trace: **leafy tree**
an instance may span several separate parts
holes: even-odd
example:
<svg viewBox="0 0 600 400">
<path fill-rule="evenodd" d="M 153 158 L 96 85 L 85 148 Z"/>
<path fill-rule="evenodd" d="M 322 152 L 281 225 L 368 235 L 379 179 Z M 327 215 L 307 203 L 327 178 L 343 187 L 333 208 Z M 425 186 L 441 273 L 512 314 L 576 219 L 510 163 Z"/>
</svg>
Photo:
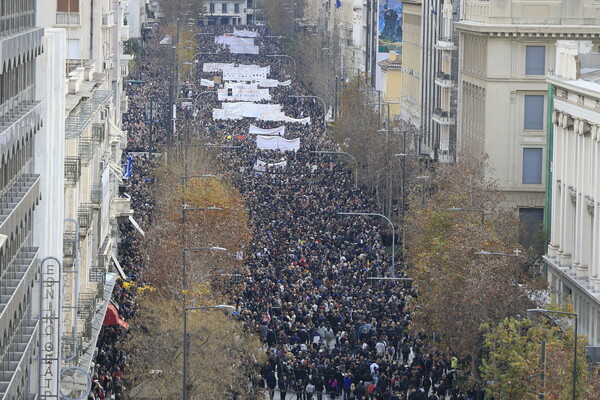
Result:
<svg viewBox="0 0 600 400">
<path fill-rule="evenodd" d="M 517 223 L 515 214 L 501 207 L 502 197 L 495 182 L 486 178 L 486 164 L 484 160 L 462 155 L 457 163 L 430 171 L 427 184 L 413 186 L 409 199 L 407 218 L 407 263 L 411 269 L 410 275 L 415 279 L 414 284 L 418 295 L 411 329 L 427 332 L 433 331 L 452 352 L 462 358 L 471 360 L 471 371 L 476 374 L 481 342 L 480 324 L 496 324 L 514 313 L 515 261 L 514 257 L 501 257 L 479 256 L 473 253 L 482 250 L 512 254 L 513 249 L 517 248 Z M 546 287 L 544 282 L 521 272 L 519 274 L 518 301 L 518 312 L 523 316 L 527 307 L 534 306 L 526 295 L 539 286 Z M 447 211 L 458 207 L 463 209 L 484 210 L 485 218 L 483 225 L 480 211 Z"/>
<path fill-rule="evenodd" d="M 546 400 L 555 400 L 571 398 L 572 389 L 573 335 L 572 329 L 565 330 L 562 326 L 548 320 L 535 323 L 530 319 L 519 320 L 509 317 L 495 325 L 483 324 L 482 329 L 484 335 L 485 355 L 480 369 L 482 379 L 488 382 L 486 389 L 487 395 L 500 399 L 538 399 L 538 393 L 545 393 Z M 585 395 L 591 388 L 585 351 L 587 340 L 583 337 L 579 337 L 578 358 L 578 399 L 588 399 Z M 542 340 L 546 342 L 546 364 L 541 363 Z M 546 377 L 542 380 L 543 372 Z"/>
<path fill-rule="evenodd" d="M 188 339 L 188 399 L 213 399 L 224 398 L 224 394 L 236 394 L 247 399 L 255 398 L 246 393 L 248 376 L 252 375 L 257 363 L 262 362 L 263 352 L 259 351 L 261 344 L 258 337 L 244 328 L 241 322 L 219 310 L 188 311 L 187 325 Z M 133 320 L 124 347 L 129 357 L 128 386 L 142 385 L 153 388 L 154 393 L 167 400 L 181 399 L 182 394 L 183 344 L 183 311 L 181 302 L 162 296 L 159 292 L 142 294 L 137 299 L 141 309 Z M 199 299 L 197 305 L 217 304 L 218 299 L 213 299 L 208 303 L 210 296 Z"/>
<path fill-rule="evenodd" d="M 216 251 L 186 252 L 186 265 L 187 289 L 191 289 L 202 283 L 215 281 L 216 276 L 233 273 L 243 268 L 242 262 L 232 255 L 243 250 L 251 237 L 248 216 L 243 204 L 241 196 L 225 178 L 191 178 L 196 175 L 209 175 L 218 168 L 208 153 L 200 150 L 200 146 L 195 146 L 193 152 L 189 152 L 187 162 L 175 155 L 184 153 L 183 149 L 177 148 L 169 153 L 169 161 L 157 173 L 156 207 L 153 221 L 147 232 L 144 248 L 148 262 L 141 277 L 152 286 L 162 290 L 174 297 L 180 296 L 183 289 L 183 249 L 190 247 L 205 247 L 220 246 L 228 251 Z M 182 179 L 183 175 L 190 178 Z M 205 209 L 213 207 L 218 209 Z"/>
</svg>

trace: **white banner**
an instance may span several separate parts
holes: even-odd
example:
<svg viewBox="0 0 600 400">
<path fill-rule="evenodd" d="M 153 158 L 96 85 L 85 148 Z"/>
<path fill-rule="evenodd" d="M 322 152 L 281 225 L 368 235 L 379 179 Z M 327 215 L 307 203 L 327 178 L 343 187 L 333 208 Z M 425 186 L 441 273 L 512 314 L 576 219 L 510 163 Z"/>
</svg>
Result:
<svg viewBox="0 0 600 400">
<path fill-rule="evenodd" d="M 215 37 L 215 44 L 227 46 L 254 46 L 254 38 L 248 38 L 232 36 L 229 33 L 224 35 Z"/>
<path fill-rule="evenodd" d="M 271 96 L 268 89 L 259 89 L 256 84 L 235 84 L 227 83 L 225 87 L 217 90 L 218 94 L 218 101 L 234 101 L 257 102 L 264 100 L 271 100 Z"/>
<path fill-rule="evenodd" d="M 259 81 L 258 82 L 258 86 L 267 88 L 281 86 L 290 86 L 291 84 L 291 80 L 280 82 L 278 80 L 274 79 L 263 79 Z"/>
<path fill-rule="evenodd" d="M 269 169 L 276 168 L 285 168 L 287 165 L 287 161 L 285 161 L 274 163 L 267 163 L 263 161 L 259 160 L 257 160 L 254 165 L 253 170 L 261 172 L 266 172 L 268 168 Z"/>
<path fill-rule="evenodd" d="M 236 120 L 247 117 L 268 121 L 282 121 L 294 123 L 309 124 L 311 123 L 310 117 L 299 119 L 292 118 L 285 115 L 281 110 L 282 106 L 278 104 L 263 104 L 247 102 L 240 102 L 234 103 L 226 102 L 222 104 L 222 109 L 213 109 L 213 119 L 217 120 L 221 119 Z"/>
<path fill-rule="evenodd" d="M 245 37 L 254 38 L 258 36 L 258 32 L 254 31 L 244 30 L 246 29 L 238 30 L 235 28 L 234 27 L 233 34 L 234 36 L 241 37 Z"/>
<path fill-rule="evenodd" d="M 260 135 L 256 137 L 257 141 L 257 147 L 262 150 L 273 150 L 277 149 L 283 151 L 297 151 L 300 146 L 300 138 L 292 139 L 287 139 L 277 136 L 262 136 Z"/>
<path fill-rule="evenodd" d="M 223 81 L 250 81 L 254 82 L 266 79 L 267 76 L 270 72 L 270 66 L 265 67 L 253 66 L 248 66 L 240 65 L 242 66 L 223 68 Z"/>
<path fill-rule="evenodd" d="M 235 64 L 231 63 L 204 63 L 203 66 L 203 72 L 222 72 L 224 68 L 231 68 L 235 66 Z"/>
<path fill-rule="evenodd" d="M 249 134 L 256 134 L 270 136 L 285 136 L 285 126 L 281 126 L 276 128 L 270 129 L 263 129 L 251 124 L 249 128 Z"/>
<path fill-rule="evenodd" d="M 259 53 L 259 48 L 258 46 L 246 45 L 230 45 L 229 48 L 230 53 L 235 54 L 249 54 L 258 55 Z"/>
<path fill-rule="evenodd" d="M 212 87 L 214 87 L 215 83 L 212 81 L 207 79 L 201 78 L 201 86 Z"/>
</svg>

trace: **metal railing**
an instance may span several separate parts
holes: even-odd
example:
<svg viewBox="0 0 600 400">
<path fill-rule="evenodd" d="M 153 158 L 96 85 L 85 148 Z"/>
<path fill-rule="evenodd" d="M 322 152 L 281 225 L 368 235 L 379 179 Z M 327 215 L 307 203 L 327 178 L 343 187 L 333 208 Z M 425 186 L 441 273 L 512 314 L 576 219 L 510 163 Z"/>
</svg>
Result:
<svg viewBox="0 0 600 400">
<path fill-rule="evenodd" d="M 76 249 L 78 245 L 76 238 L 76 232 L 67 230 L 63 234 L 63 266 L 66 268 L 73 268 L 75 263 Z"/>
<path fill-rule="evenodd" d="M 21 30 L 29 29 L 34 27 L 34 23 L 35 11 L 33 10 L 24 11 L 1 16 L 0 17 L 0 36 L 4 36 L 9 35 Z"/>
<path fill-rule="evenodd" d="M 97 142 L 103 142 L 105 137 L 105 125 L 102 123 L 93 123 L 92 126 L 92 138 Z"/>
<path fill-rule="evenodd" d="M 79 180 L 81 173 L 81 162 L 80 157 L 74 157 L 68 156 L 70 157 L 65 157 L 64 165 L 64 169 L 65 179 L 68 183 L 75 183 Z"/>
<path fill-rule="evenodd" d="M 89 282 L 104 284 L 105 284 L 106 280 L 106 271 L 103 265 L 101 265 L 94 267 L 90 268 L 89 277 Z M 102 257 L 104 256 L 100 256 L 98 257 Z"/>
<path fill-rule="evenodd" d="M 91 204 L 84 203 L 79 206 L 77 214 L 77 220 L 79 224 L 80 229 L 80 233 L 84 234 L 91 226 L 93 219 L 93 205 Z"/>
<path fill-rule="evenodd" d="M 94 152 L 94 147 L 93 138 L 84 137 L 79 139 L 78 144 L 78 151 L 80 159 L 84 163 L 88 163 L 92 159 Z"/>
<path fill-rule="evenodd" d="M 56 24 L 59 25 L 79 25 L 80 23 L 80 14 L 77 12 L 57 12 L 56 15 Z"/>
<path fill-rule="evenodd" d="M 443 80 L 452 81 L 454 80 L 454 75 L 441 72 L 437 72 L 436 74 L 436 78 Z"/>
<path fill-rule="evenodd" d="M 92 203 L 97 205 L 101 204 L 103 195 L 103 189 L 101 184 L 92 184 L 91 187 L 90 199 Z"/>
</svg>

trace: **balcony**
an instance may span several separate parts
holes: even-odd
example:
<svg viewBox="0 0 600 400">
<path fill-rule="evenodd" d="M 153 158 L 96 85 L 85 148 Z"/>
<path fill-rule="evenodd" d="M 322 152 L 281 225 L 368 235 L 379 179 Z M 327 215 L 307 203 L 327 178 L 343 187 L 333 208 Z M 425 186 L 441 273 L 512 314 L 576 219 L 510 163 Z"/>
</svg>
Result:
<svg viewBox="0 0 600 400">
<path fill-rule="evenodd" d="M 20 221 L 24 220 L 38 202 L 40 194 L 40 175 L 34 174 L 21 174 L 9 188 L 5 190 L 0 197 L 0 232 L 2 232 L 3 224 L 7 226 L 17 226 Z"/>
<path fill-rule="evenodd" d="M 102 27 L 105 28 L 110 28 L 114 26 L 114 15 L 111 11 L 111 13 L 106 13 L 102 15 Z"/>
<path fill-rule="evenodd" d="M 78 243 L 75 231 L 67 231 L 69 230 L 63 232 L 63 265 L 65 269 L 71 269 L 74 267 Z"/>
<path fill-rule="evenodd" d="M 104 141 L 105 135 L 105 125 L 102 123 L 94 123 L 92 126 L 92 137 L 96 142 L 100 143 Z"/>
<path fill-rule="evenodd" d="M 96 89 L 93 93 L 92 97 L 85 101 L 82 101 L 79 105 L 79 113 L 67 116 L 65 126 L 66 132 L 65 139 L 72 139 L 80 136 L 89 125 L 96 113 L 109 102 L 112 96 L 112 91 Z"/>
<path fill-rule="evenodd" d="M 453 113 L 436 108 L 433 112 L 433 121 L 441 125 L 454 125 L 455 123 L 455 117 L 454 113 Z"/>
<path fill-rule="evenodd" d="M 92 204 L 96 205 L 100 205 L 102 201 L 103 196 L 102 185 L 100 184 L 93 184 L 91 187 L 91 191 L 90 196 Z"/>
<path fill-rule="evenodd" d="M 112 200 L 111 213 L 111 218 L 126 217 L 133 216 L 133 210 L 131 209 L 130 200 L 129 198 L 115 198 Z"/>
<path fill-rule="evenodd" d="M 450 88 L 454 87 L 455 83 L 455 79 L 454 75 L 441 72 L 437 72 L 435 79 L 435 83 L 439 86 L 445 88 Z"/>
<path fill-rule="evenodd" d="M 124 25 L 120 27 L 120 35 L 121 41 L 127 41 L 130 37 L 129 27 L 128 25 Z"/>
<path fill-rule="evenodd" d="M 85 164 L 89 163 L 93 157 L 95 148 L 94 143 L 92 138 L 79 138 L 78 145 L 78 154 L 82 162 Z"/>
<path fill-rule="evenodd" d="M 91 226 L 93 221 L 94 212 L 92 204 L 84 203 L 79 206 L 77 213 L 77 219 L 79 224 L 80 230 L 80 235 L 86 235 L 87 231 Z"/>
<path fill-rule="evenodd" d="M 72 13 L 64 12 L 57 12 L 56 15 L 56 25 L 80 25 L 80 14 L 78 13 L 70 12 Z"/>
<path fill-rule="evenodd" d="M 79 157 L 65 157 L 64 165 L 65 183 L 76 184 L 80 178 L 81 172 L 81 162 Z"/>
<path fill-rule="evenodd" d="M 452 51 L 457 49 L 456 45 L 454 43 L 454 39 L 451 37 L 442 36 L 438 36 L 438 39 L 435 45 L 436 49 L 443 50 L 448 50 Z"/>
</svg>

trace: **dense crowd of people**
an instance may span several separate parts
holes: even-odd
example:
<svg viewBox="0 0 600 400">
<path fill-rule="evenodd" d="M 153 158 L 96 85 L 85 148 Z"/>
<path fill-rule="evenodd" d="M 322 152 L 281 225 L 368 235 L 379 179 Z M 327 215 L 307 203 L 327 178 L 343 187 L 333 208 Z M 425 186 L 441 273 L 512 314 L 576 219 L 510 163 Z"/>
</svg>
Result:
<svg viewBox="0 0 600 400">
<path fill-rule="evenodd" d="M 247 118 L 233 121 L 212 119 L 212 109 L 221 106 L 214 95 L 203 96 L 197 111 L 181 104 L 179 124 L 196 113 L 202 128 L 193 133 L 206 142 L 221 145 L 236 145 L 235 149 L 223 149 L 218 155 L 230 169 L 237 188 L 243 194 L 253 228 L 253 240 L 244 257 L 249 273 L 231 295 L 239 317 L 247 327 L 259 331 L 264 342 L 267 360 L 257 375 L 247 377 L 254 390 L 264 390 L 266 398 L 294 399 L 423 400 L 475 398 L 475 392 L 462 393 L 456 386 L 458 358 L 440 350 L 426 333 L 412 334 L 407 331 L 413 306 L 410 300 L 417 295 L 408 281 L 373 279 L 388 277 L 392 266 L 399 277 L 406 273 L 403 264 L 391 266 L 391 258 L 385 247 L 389 237 L 374 217 L 340 216 L 339 212 L 378 212 L 378 206 L 369 194 L 355 188 L 353 175 L 339 161 L 336 155 L 314 153 L 319 150 L 335 149 L 336 145 L 323 127 L 323 107 L 313 100 L 288 97 L 307 94 L 292 75 L 292 84 L 271 89 L 272 103 L 282 104 L 286 115 L 296 118 L 311 117 L 311 124 L 259 121 Z M 131 107 L 122 124 L 129 135 L 128 151 L 162 150 L 167 142 L 164 118 L 167 108 L 168 72 L 153 64 L 154 48 L 151 42 L 139 70 L 141 83 L 127 86 Z M 205 27 L 205 35 L 199 35 L 198 53 L 217 53 L 201 57 L 194 75 L 185 78 L 180 90 L 183 96 L 194 97 L 206 89 L 200 86 L 200 79 L 212 79 L 219 73 L 202 73 L 202 62 L 215 62 L 271 66 L 271 79 L 288 79 L 291 70 L 288 58 L 267 56 L 282 52 L 277 39 L 259 35 L 260 55 L 231 54 L 213 42 L 213 36 L 232 31 L 232 27 Z M 117 346 L 124 332 L 121 327 L 104 327 L 96 363 L 94 389 L 89 399 L 123 398 L 122 378 L 127 372 L 127 356 Z M 134 170 L 127 186 L 136 217 L 142 226 L 151 223 L 154 183 L 152 172 L 160 159 L 146 153 L 134 154 Z M 296 152 L 258 149 L 248 130 L 251 123 L 265 129 L 286 125 L 286 138 L 300 138 L 302 147 Z M 144 270 L 139 251 L 140 236 L 128 222 L 121 227 L 120 259 L 124 270 L 135 281 Z M 133 295 L 121 281 L 112 296 L 122 317 L 127 320 L 137 312 Z M 287 161 L 285 167 L 256 171 L 254 166 L 257 159 L 267 162 Z"/>
</svg>

